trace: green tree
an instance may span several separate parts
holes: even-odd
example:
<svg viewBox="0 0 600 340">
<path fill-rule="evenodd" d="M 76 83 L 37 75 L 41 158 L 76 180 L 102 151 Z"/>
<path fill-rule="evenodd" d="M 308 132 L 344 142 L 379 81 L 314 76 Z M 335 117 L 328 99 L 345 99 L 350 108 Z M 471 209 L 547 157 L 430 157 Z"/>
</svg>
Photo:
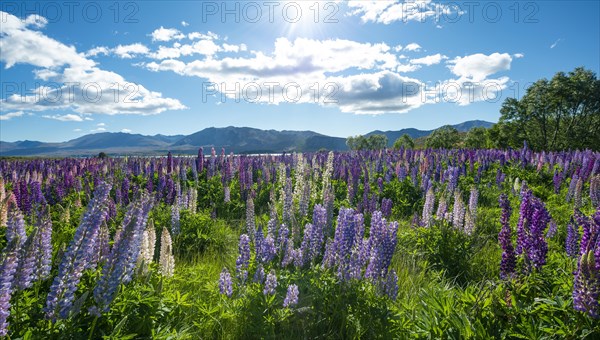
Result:
<svg viewBox="0 0 600 340">
<path fill-rule="evenodd" d="M 439 128 L 433 131 L 427 138 L 425 143 L 427 148 L 451 148 L 456 147 L 461 140 L 460 134 L 457 129 L 451 126 L 447 125 Z"/>
<path fill-rule="evenodd" d="M 381 134 L 379 135 L 373 135 L 366 137 L 361 135 L 348 137 L 346 141 L 346 145 L 352 150 L 380 150 L 386 148 L 388 141 L 387 137 Z"/>
<path fill-rule="evenodd" d="M 543 79 L 539 80 L 526 90 L 525 94 L 521 99 L 511 98 L 506 99 L 502 106 L 499 126 L 491 132 L 496 146 L 521 147 L 525 140 L 533 150 L 550 150 L 581 149 L 590 148 L 594 150 L 600 150 L 600 82 L 594 72 L 581 68 L 577 68 L 567 74 L 559 72 L 551 80 Z"/>
<path fill-rule="evenodd" d="M 475 127 L 468 131 L 464 139 L 464 146 L 468 148 L 475 148 L 479 149 L 488 147 L 488 133 L 486 128 L 482 127 Z"/>
<path fill-rule="evenodd" d="M 408 148 L 414 148 L 414 142 L 412 138 L 407 134 L 403 134 L 402 136 L 397 139 L 396 140 L 393 145 L 393 149 L 399 150 L 401 147 Z"/>
<path fill-rule="evenodd" d="M 374 150 L 381 150 L 386 148 L 388 143 L 388 137 L 382 134 L 378 134 L 376 135 L 372 135 L 368 137 L 368 143 L 369 149 Z"/>
</svg>

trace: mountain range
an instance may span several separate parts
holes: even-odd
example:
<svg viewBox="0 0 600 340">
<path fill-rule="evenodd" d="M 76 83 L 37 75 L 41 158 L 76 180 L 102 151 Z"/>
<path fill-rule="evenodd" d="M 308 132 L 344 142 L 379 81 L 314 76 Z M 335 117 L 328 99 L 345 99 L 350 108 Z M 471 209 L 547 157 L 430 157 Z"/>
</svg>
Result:
<svg viewBox="0 0 600 340">
<path fill-rule="evenodd" d="M 317 151 L 321 149 L 347 151 L 346 138 L 328 136 L 311 131 L 289 131 L 263 130 L 245 127 L 232 127 L 218 128 L 210 127 L 189 135 L 177 135 L 171 136 L 159 135 L 149 136 L 137 134 L 104 132 L 86 135 L 66 142 L 54 143 L 47 143 L 36 141 L 0 142 L 0 156 L 53 156 L 57 157 L 72 156 L 85 156 L 96 155 L 100 152 L 104 152 L 110 155 L 141 155 L 164 154 L 170 151 L 176 154 L 196 154 L 199 147 L 209 148 L 214 146 L 220 153 L 220 148 L 225 148 L 226 152 L 243 153 L 275 153 L 300 151 L 304 152 Z M 433 130 L 420 130 L 411 128 L 394 131 L 372 131 L 366 135 L 381 134 L 387 135 L 389 146 L 399 137 L 406 134 L 415 139 L 428 136 Z M 495 124 L 486 121 L 474 120 L 452 126 L 461 132 L 466 132 L 475 127 L 482 127 L 489 128 Z"/>
</svg>

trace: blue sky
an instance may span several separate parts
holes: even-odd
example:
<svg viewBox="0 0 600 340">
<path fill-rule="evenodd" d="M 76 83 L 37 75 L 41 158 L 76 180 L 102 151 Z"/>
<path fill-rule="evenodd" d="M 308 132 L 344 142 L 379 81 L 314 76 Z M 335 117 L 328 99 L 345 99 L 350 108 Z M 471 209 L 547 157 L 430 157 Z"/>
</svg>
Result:
<svg viewBox="0 0 600 340">
<path fill-rule="evenodd" d="M 0 9 L 0 139 L 4 141 L 28 140 L 65 141 L 90 133 L 108 131 L 147 134 L 189 134 L 207 127 L 243 126 L 281 130 L 309 130 L 340 137 L 365 133 L 374 130 L 396 130 L 409 127 L 428 129 L 475 119 L 497 121 L 503 99 L 522 95 L 528 83 L 580 66 L 600 72 L 600 7 L 598 1 L 490 2 L 321 1 L 247 2 L 195 1 L 105 2 L 83 2 L 74 7 L 71 2 L 2 2 Z"/>
</svg>

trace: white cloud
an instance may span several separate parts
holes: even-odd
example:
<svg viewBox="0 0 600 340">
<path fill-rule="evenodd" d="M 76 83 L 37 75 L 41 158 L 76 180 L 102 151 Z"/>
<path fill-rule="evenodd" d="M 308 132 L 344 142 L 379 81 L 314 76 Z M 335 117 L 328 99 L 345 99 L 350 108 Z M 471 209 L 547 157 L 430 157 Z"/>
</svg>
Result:
<svg viewBox="0 0 600 340">
<path fill-rule="evenodd" d="M 103 132 L 107 131 L 106 128 L 100 127 L 95 129 L 90 130 L 91 133 L 96 133 Z"/>
<path fill-rule="evenodd" d="M 216 40 L 220 37 L 218 35 L 209 31 L 205 34 L 198 32 L 192 32 L 187 35 L 188 39 L 191 40 L 196 40 L 200 39 L 209 40 Z"/>
<path fill-rule="evenodd" d="M 163 41 L 180 40 L 182 39 L 186 36 L 178 30 L 177 29 L 169 28 L 164 28 L 162 25 L 161 27 L 157 29 L 151 33 L 152 39 L 154 41 Z"/>
<path fill-rule="evenodd" d="M 190 24 L 185 21 L 181 21 L 181 25 L 184 27 L 190 26 L 188 25 Z"/>
<path fill-rule="evenodd" d="M 85 120 L 81 117 L 81 116 L 73 114 L 67 114 L 63 115 L 44 115 L 41 117 L 56 120 L 63 121 L 81 122 Z"/>
<path fill-rule="evenodd" d="M 10 120 L 10 119 L 23 116 L 25 113 L 22 111 L 14 111 L 16 112 L 11 112 L 1 115 L 0 116 L 0 120 Z"/>
<path fill-rule="evenodd" d="M 132 130 L 125 128 L 120 131 L 123 133 L 131 133 L 132 131 Z"/>
<path fill-rule="evenodd" d="M 429 66 L 439 64 L 442 60 L 447 59 L 449 59 L 444 55 L 442 55 L 438 53 L 438 54 L 428 56 L 411 60 L 410 63 L 418 65 L 424 65 Z"/>
<path fill-rule="evenodd" d="M 517 54 L 513 54 L 513 57 L 517 59 L 522 58 L 525 56 L 524 54 L 520 53 L 515 53 Z"/>
<path fill-rule="evenodd" d="M 138 55 L 145 55 L 149 53 L 149 49 L 141 43 L 135 43 L 128 45 L 119 45 L 112 50 L 118 57 L 125 59 L 130 59 Z"/>
<path fill-rule="evenodd" d="M 107 125 L 104 123 L 98 123 L 97 126 L 100 127 L 104 127 Z"/>
<path fill-rule="evenodd" d="M 163 98 L 161 93 L 150 91 L 140 84 L 130 83 L 117 73 L 100 69 L 95 62 L 76 50 L 74 46 L 67 46 L 35 30 L 28 28 L 25 22 L 10 14 L 1 12 L 3 22 L 0 26 L 0 61 L 5 62 L 7 69 L 17 64 L 28 64 L 38 68 L 33 72 L 37 78 L 52 82 L 31 90 L 32 94 L 23 96 L 15 94 L 5 99 L 0 100 L 1 111 L 45 111 L 51 109 L 72 110 L 79 114 L 140 114 L 144 115 L 161 113 L 167 110 L 176 110 L 186 108 L 177 99 Z"/>
<path fill-rule="evenodd" d="M 560 38 L 556 40 L 550 47 L 550 49 L 553 49 L 563 40 Z"/>
<path fill-rule="evenodd" d="M 48 20 L 45 18 L 36 14 L 32 14 L 27 17 L 24 21 L 25 24 L 28 25 L 34 26 L 36 28 L 41 28 L 45 27 L 48 23 Z"/>
<path fill-rule="evenodd" d="M 77 128 L 72 131 L 76 132 L 80 132 L 83 130 L 79 128 Z"/>
<path fill-rule="evenodd" d="M 112 51 L 107 48 L 108 47 L 102 46 L 98 46 L 100 47 L 95 47 L 87 51 L 85 54 L 86 57 L 92 57 L 103 54 L 103 55 L 107 55 Z"/>
<path fill-rule="evenodd" d="M 455 59 L 448 61 L 449 65 L 448 68 L 457 76 L 470 79 L 474 81 L 480 81 L 485 79 L 490 75 L 501 71 L 505 71 L 510 69 L 512 58 L 508 53 L 494 53 L 490 55 L 486 55 L 480 53 L 462 57 L 456 57 Z"/>
<path fill-rule="evenodd" d="M 409 43 L 404 49 L 404 50 L 413 52 L 421 50 L 421 46 L 419 44 L 415 43 Z"/>
<path fill-rule="evenodd" d="M 348 1 L 349 12 L 347 14 L 353 16 L 359 16 L 363 22 L 374 22 L 388 24 L 399 21 L 405 22 L 412 21 L 424 22 L 430 20 L 433 22 L 437 22 L 441 15 L 445 15 L 449 17 L 453 17 L 464 14 L 457 5 L 449 4 L 444 4 L 440 2 L 434 2 L 430 0 L 406 1 L 397 0 L 395 1 L 368 1 L 360 0 L 358 1 Z"/>
</svg>

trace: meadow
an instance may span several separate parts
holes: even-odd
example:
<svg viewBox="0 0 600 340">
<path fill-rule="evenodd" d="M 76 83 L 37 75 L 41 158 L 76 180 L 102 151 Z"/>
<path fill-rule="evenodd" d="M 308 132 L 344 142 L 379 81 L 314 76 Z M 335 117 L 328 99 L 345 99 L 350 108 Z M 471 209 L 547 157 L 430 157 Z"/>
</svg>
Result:
<svg viewBox="0 0 600 340">
<path fill-rule="evenodd" d="M 0 159 L 0 339 L 98 339 L 311 338 L 488 339 L 600 339 L 600 153 L 591 151 L 535 152 L 525 147 L 521 149 L 412 149 L 269 155 L 237 155 L 200 149 L 197 157 L 151 157 L 36 159 Z"/>
</svg>

